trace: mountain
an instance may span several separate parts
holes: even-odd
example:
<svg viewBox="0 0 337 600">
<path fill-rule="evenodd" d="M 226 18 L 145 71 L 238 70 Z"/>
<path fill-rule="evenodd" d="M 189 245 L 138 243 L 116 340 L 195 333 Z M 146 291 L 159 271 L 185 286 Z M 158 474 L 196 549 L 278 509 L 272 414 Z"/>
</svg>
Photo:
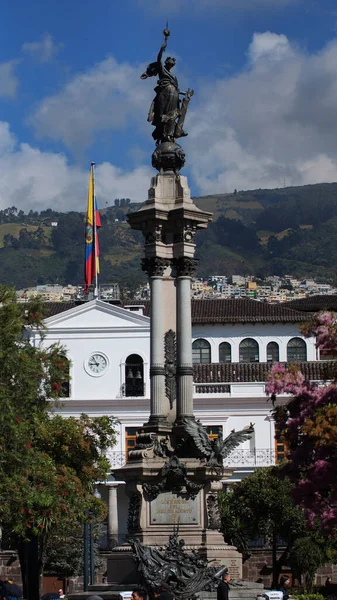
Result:
<svg viewBox="0 0 337 600">
<path fill-rule="evenodd" d="M 331 183 L 269 190 L 235 191 L 231 194 L 223 194 L 194 198 L 194 202 L 199 208 L 214 213 L 213 221 L 207 230 L 200 231 L 196 237 L 197 248 L 196 255 L 199 259 L 198 276 L 206 277 L 211 274 L 251 274 L 262 278 L 269 274 L 291 274 L 298 277 L 313 277 L 336 282 L 337 247 L 335 241 L 337 234 L 337 183 Z M 61 213 L 48 209 L 40 213 L 31 211 L 27 214 L 12 207 L 0 212 L 0 283 L 6 283 L 21 288 L 45 283 L 80 284 L 83 280 L 84 258 L 84 213 L 73 212 Z M 121 287 L 133 289 L 147 279 L 140 267 L 140 261 L 143 254 L 143 239 L 141 233 L 131 230 L 125 219 L 127 212 L 136 210 L 141 206 L 126 199 L 117 199 L 114 206 L 101 211 L 102 228 L 99 233 L 101 260 L 101 282 L 119 282 Z"/>
</svg>

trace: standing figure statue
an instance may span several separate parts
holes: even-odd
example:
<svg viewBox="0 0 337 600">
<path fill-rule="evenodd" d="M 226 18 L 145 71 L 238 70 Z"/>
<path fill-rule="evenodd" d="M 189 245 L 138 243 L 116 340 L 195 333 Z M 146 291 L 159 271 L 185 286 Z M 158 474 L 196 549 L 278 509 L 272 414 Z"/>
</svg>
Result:
<svg viewBox="0 0 337 600">
<path fill-rule="evenodd" d="M 175 142 L 176 139 L 188 135 L 183 129 L 183 126 L 188 104 L 194 92 L 188 89 L 187 92 L 180 92 L 177 79 L 171 72 L 176 62 L 175 58 L 167 57 L 164 64 L 162 62 L 162 57 L 167 46 L 167 42 L 170 32 L 167 28 L 163 31 L 164 37 L 164 41 L 159 51 L 156 62 L 149 64 L 146 71 L 141 75 L 141 79 L 145 79 L 153 76 L 158 76 L 157 85 L 154 90 L 157 94 L 151 104 L 148 116 L 148 120 L 155 128 L 152 134 L 157 146 L 164 142 Z M 179 94 L 185 96 L 181 104 Z"/>
</svg>

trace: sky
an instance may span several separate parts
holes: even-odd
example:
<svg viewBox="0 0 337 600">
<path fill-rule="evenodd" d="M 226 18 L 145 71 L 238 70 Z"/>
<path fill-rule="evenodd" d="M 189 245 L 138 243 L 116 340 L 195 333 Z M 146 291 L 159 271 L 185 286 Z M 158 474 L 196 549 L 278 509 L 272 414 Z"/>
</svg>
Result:
<svg viewBox="0 0 337 600">
<path fill-rule="evenodd" d="M 151 135 L 153 128 L 147 121 L 148 108 L 154 95 L 155 78 L 139 79 L 147 64 L 154 61 L 163 40 L 162 32 L 167 20 L 170 31 L 167 53 L 177 58 L 175 70 L 181 89 L 193 88 L 195 93 L 190 102 L 184 129 L 190 134 L 181 141 L 188 160 L 182 174 L 187 175 L 192 194 L 196 196 L 249 189 L 278 187 L 337 181 L 337 6 L 335 0 L 95 0 L 13 0 L 2 4 L 0 70 L 0 210 L 12 205 L 25 211 L 51 208 L 62 211 L 85 210 L 90 163 L 96 162 L 96 192 L 100 209 L 112 205 L 115 198 L 128 197 L 137 203 L 146 200 L 151 177 L 157 172 L 151 167 L 151 156 L 154 146 Z"/>
</svg>

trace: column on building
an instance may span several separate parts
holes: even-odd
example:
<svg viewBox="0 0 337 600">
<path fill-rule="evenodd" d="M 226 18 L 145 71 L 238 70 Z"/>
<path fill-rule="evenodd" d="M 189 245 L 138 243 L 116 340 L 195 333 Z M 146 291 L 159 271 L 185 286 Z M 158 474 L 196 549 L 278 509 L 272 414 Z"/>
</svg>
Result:
<svg viewBox="0 0 337 600">
<path fill-rule="evenodd" d="M 110 482 L 106 485 L 108 485 L 108 545 L 109 549 L 118 545 L 118 510 L 117 493 L 117 489 L 119 482 Z"/>
</svg>

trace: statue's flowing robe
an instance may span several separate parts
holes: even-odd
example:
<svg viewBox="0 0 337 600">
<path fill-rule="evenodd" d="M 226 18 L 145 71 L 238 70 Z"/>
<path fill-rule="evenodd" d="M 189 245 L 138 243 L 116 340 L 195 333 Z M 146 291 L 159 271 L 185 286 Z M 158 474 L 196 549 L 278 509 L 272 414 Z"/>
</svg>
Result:
<svg viewBox="0 0 337 600">
<path fill-rule="evenodd" d="M 148 121 L 152 123 L 156 128 L 152 135 L 155 140 L 160 140 L 166 130 L 171 135 L 174 131 L 174 125 L 172 133 L 169 122 L 173 123 L 180 113 L 180 103 L 178 91 L 178 82 L 176 77 L 169 72 L 160 62 L 150 64 L 146 72 L 151 75 L 157 74 L 159 76 L 155 90 L 156 95 L 151 104 L 148 116 Z"/>
</svg>

